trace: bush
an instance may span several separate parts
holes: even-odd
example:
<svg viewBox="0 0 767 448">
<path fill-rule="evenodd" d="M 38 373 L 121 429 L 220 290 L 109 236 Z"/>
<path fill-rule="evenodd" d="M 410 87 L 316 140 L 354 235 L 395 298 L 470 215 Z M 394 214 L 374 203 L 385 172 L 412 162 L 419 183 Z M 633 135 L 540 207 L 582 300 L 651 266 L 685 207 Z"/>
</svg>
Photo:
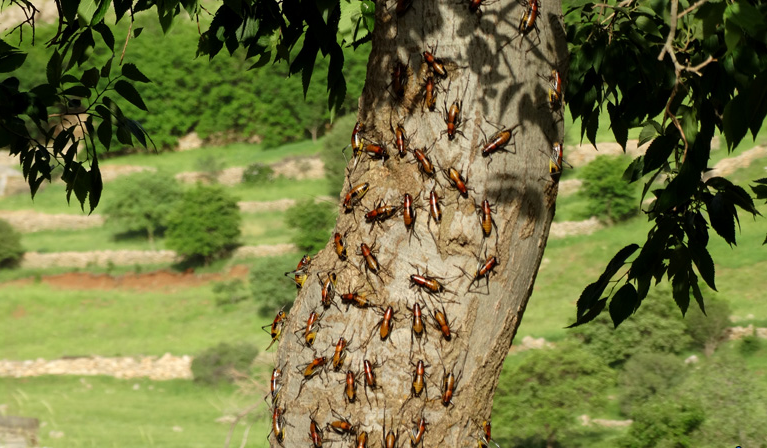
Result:
<svg viewBox="0 0 767 448">
<path fill-rule="evenodd" d="M 335 205 L 329 203 L 323 202 L 316 203 L 312 200 L 306 200 L 297 203 L 285 212 L 285 221 L 288 226 L 299 230 L 293 238 L 294 243 L 302 251 L 310 253 L 315 253 L 324 248 L 328 241 L 337 216 Z"/>
<path fill-rule="evenodd" d="M 215 297 L 216 306 L 222 306 L 233 305 L 243 301 L 247 300 L 250 296 L 247 286 L 243 280 L 239 279 L 232 279 L 223 281 L 215 282 L 212 287 L 212 291 Z"/>
<path fill-rule="evenodd" d="M 300 257 L 294 254 L 275 257 L 266 257 L 253 260 L 250 267 L 250 276 L 251 294 L 255 299 L 258 309 L 258 313 L 263 317 L 273 319 L 277 311 L 282 308 L 288 313 L 296 297 L 296 284 L 282 274 L 295 269 Z"/>
<path fill-rule="evenodd" d="M 603 222 L 612 223 L 624 220 L 638 213 L 638 201 L 635 186 L 624 181 L 622 176 L 627 164 L 625 157 L 599 156 L 581 170 L 582 188 L 582 193 L 588 200 L 587 209 L 589 216 L 595 216 Z"/>
<path fill-rule="evenodd" d="M 620 388 L 620 409 L 626 415 L 631 415 L 633 408 L 659 395 L 663 395 L 681 382 L 686 377 L 685 365 L 677 356 L 666 353 L 639 353 L 627 361 L 619 378 Z"/>
<path fill-rule="evenodd" d="M 744 337 L 741 341 L 739 345 L 739 349 L 740 353 L 744 356 L 750 356 L 754 354 L 760 350 L 762 345 L 761 339 L 757 335 L 752 334 Z"/>
<path fill-rule="evenodd" d="M 274 170 L 267 164 L 257 162 L 248 166 L 243 173 L 242 182 L 251 185 L 259 185 L 275 181 Z"/>
<path fill-rule="evenodd" d="M 338 197 L 344 186 L 345 172 L 347 164 L 342 151 L 350 142 L 352 131 L 356 123 L 356 115 L 348 115 L 338 119 L 334 122 L 333 127 L 328 133 L 325 139 L 320 155 L 324 165 L 325 173 L 326 177 L 329 181 L 330 189 L 329 194 L 333 197 Z M 351 159 L 352 155 L 351 148 L 346 148 L 346 157 Z"/>
<path fill-rule="evenodd" d="M 218 186 L 210 186 L 199 185 L 186 192 L 168 218 L 168 226 L 166 234 L 166 246 L 177 251 L 181 255 L 188 259 L 202 258 L 207 263 L 212 259 L 220 256 L 235 245 L 240 235 L 241 216 L 236 200 Z"/>
<path fill-rule="evenodd" d="M 191 365 L 194 381 L 200 383 L 208 385 L 216 385 L 222 382 L 233 382 L 232 370 L 236 370 L 241 372 L 247 371 L 254 359 L 258 355 L 258 350 L 254 345 L 246 343 L 240 343 L 236 345 L 221 342 L 218 346 L 210 348 L 206 350 L 194 358 Z"/>
<path fill-rule="evenodd" d="M 668 289 L 658 286 L 648 294 L 635 314 L 615 328 L 607 312 L 603 313 L 591 323 L 578 327 L 574 334 L 583 340 L 586 349 L 600 357 L 609 365 L 615 367 L 621 365 L 636 354 L 654 352 L 678 354 L 689 346 L 691 339 L 687 333 L 685 324 L 674 302 Z"/>
<path fill-rule="evenodd" d="M 688 313 L 685 320 L 687 331 L 691 336 L 694 347 L 703 350 L 706 356 L 711 356 L 714 352 L 719 344 L 723 341 L 726 331 L 730 325 L 729 317 L 731 313 L 729 305 L 726 301 L 719 299 L 715 299 L 706 301 L 707 316 L 703 314 L 698 307 L 693 306 Z"/>
<path fill-rule="evenodd" d="M 0 243 L 0 269 L 17 267 L 24 253 L 21 243 L 21 234 L 14 229 L 7 221 L 0 219 Z"/>
<path fill-rule="evenodd" d="M 153 245 L 155 235 L 164 231 L 167 226 L 167 220 L 169 215 L 182 195 L 181 185 L 172 177 L 159 173 L 146 171 L 122 178 L 115 181 L 113 190 L 115 194 L 114 200 L 105 203 L 104 212 L 107 222 L 119 232 L 142 232 Z"/>
<path fill-rule="evenodd" d="M 195 162 L 195 167 L 206 183 L 211 184 L 218 183 L 218 178 L 224 167 L 224 166 L 221 160 L 213 155 L 207 155 L 198 158 Z"/>
</svg>

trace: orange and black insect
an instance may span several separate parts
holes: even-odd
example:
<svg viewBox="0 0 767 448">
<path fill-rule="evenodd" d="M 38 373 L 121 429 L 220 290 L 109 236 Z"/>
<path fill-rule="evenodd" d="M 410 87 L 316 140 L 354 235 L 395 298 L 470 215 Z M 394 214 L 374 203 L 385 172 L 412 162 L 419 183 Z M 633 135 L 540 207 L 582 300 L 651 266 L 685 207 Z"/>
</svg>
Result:
<svg viewBox="0 0 767 448">
<path fill-rule="evenodd" d="M 444 120 L 446 124 L 446 130 L 442 132 L 447 134 L 449 140 L 454 140 L 456 134 L 463 135 L 462 132 L 458 129 L 462 122 L 461 118 L 462 102 L 456 99 L 449 108 L 449 110 L 445 104 L 444 115 Z"/>
<path fill-rule="evenodd" d="M 548 96 L 549 104 L 552 110 L 556 110 L 560 108 L 563 102 L 562 87 L 562 79 L 560 74 L 557 69 L 553 69 L 550 77 L 548 78 L 551 83 L 551 86 L 548 91 Z"/>
<path fill-rule="evenodd" d="M 425 153 L 429 150 L 424 149 L 414 148 L 413 150 L 413 154 L 418 165 L 419 171 L 424 175 L 429 176 L 433 176 L 436 172 L 434 165 L 431 160 Z"/>
<path fill-rule="evenodd" d="M 425 291 L 430 294 L 435 295 L 440 294 L 447 291 L 445 287 L 435 278 L 419 274 L 421 273 L 417 273 L 410 276 L 411 287 L 415 286 Z"/>
<path fill-rule="evenodd" d="M 426 397 L 428 400 L 428 393 L 426 389 L 425 376 L 425 368 L 427 367 L 423 361 L 424 360 L 420 360 L 415 364 L 415 369 L 413 373 L 413 378 L 411 386 L 411 397 L 420 397 L 422 393 L 426 392 Z"/>
<path fill-rule="evenodd" d="M 348 257 L 344 236 L 337 232 L 334 235 L 334 245 L 336 253 L 340 260 L 345 261 Z"/>
<path fill-rule="evenodd" d="M 345 213 L 349 213 L 353 211 L 354 206 L 358 204 L 368 191 L 370 187 L 369 183 L 365 182 L 352 187 L 346 195 L 343 202 L 343 206 Z"/>
<path fill-rule="evenodd" d="M 443 63 L 440 59 L 436 57 L 429 51 L 423 51 L 423 57 L 427 65 L 429 65 L 432 70 L 434 74 L 444 79 L 448 77 L 448 73 Z"/>
<path fill-rule="evenodd" d="M 386 414 L 384 409 L 384 420 L 382 434 L 383 438 L 382 439 L 383 444 L 382 445 L 383 448 L 396 448 L 399 437 L 399 429 L 396 433 L 390 428 L 387 434 L 386 429 Z"/>
<path fill-rule="evenodd" d="M 317 276 L 320 281 L 321 287 L 321 304 L 325 309 L 329 308 L 331 304 L 338 308 L 333 299 L 335 295 L 335 293 L 337 282 L 337 277 L 334 272 L 330 272 L 328 275 L 323 278 L 318 272 Z"/>
<path fill-rule="evenodd" d="M 280 379 L 282 376 L 282 370 L 278 368 L 274 368 L 270 378 L 270 392 L 264 396 L 264 401 L 269 396 L 271 396 L 272 404 L 276 402 L 281 388 Z"/>
<path fill-rule="evenodd" d="M 477 13 L 478 11 L 481 15 L 481 11 L 480 8 L 483 0 L 470 0 L 469 5 L 469 10 L 473 13 Z"/>
<path fill-rule="evenodd" d="M 367 298 L 365 293 L 358 290 L 355 290 L 351 292 L 341 295 L 341 303 L 347 305 L 347 311 L 349 306 L 354 306 L 358 308 L 365 308 L 371 306 L 371 304 Z"/>
<path fill-rule="evenodd" d="M 380 321 L 375 325 L 371 334 L 371 338 L 373 333 L 377 328 L 379 331 L 380 339 L 383 341 L 388 340 L 387 339 L 391 341 L 390 336 L 392 331 L 394 327 L 395 315 L 396 313 L 390 304 L 382 313 L 382 317 Z"/>
<path fill-rule="evenodd" d="M 476 292 L 471 289 L 475 282 L 478 286 L 481 279 L 486 279 L 487 293 L 489 293 L 489 276 L 493 270 L 498 264 L 498 259 L 494 256 L 488 256 L 484 262 L 480 260 L 478 263 L 476 271 L 473 277 L 469 275 L 466 271 L 459 267 L 458 267 L 465 275 L 471 279 L 467 292 Z"/>
<path fill-rule="evenodd" d="M 416 426 L 416 427 L 411 430 L 410 438 L 411 440 L 411 447 L 417 447 L 423 440 L 425 433 L 428 424 L 423 416 L 422 416 Z"/>
<path fill-rule="evenodd" d="M 363 151 L 371 158 L 375 160 L 384 160 L 388 159 L 389 155 L 386 149 L 385 145 L 373 143 L 372 142 L 365 145 Z"/>
<path fill-rule="evenodd" d="M 314 359 L 311 362 L 298 367 L 298 371 L 302 373 L 304 380 L 310 379 L 319 374 L 327 363 L 327 358 L 323 356 Z"/>
<path fill-rule="evenodd" d="M 563 168 L 563 164 L 566 164 L 572 167 L 568 162 L 563 159 L 563 147 L 561 143 L 555 142 L 552 147 L 552 150 L 550 158 L 550 176 L 554 181 L 558 181 L 561 175 Z"/>
<path fill-rule="evenodd" d="M 490 137 L 490 139 L 483 142 L 481 146 L 481 155 L 484 157 L 490 157 L 490 162 L 492 159 L 492 154 L 500 151 L 514 153 L 516 152 L 516 146 L 515 140 L 516 130 L 520 125 L 516 125 L 511 128 L 505 128 L 500 130 Z M 511 151 L 505 148 L 510 144 L 515 147 L 515 151 Z"/>
<path fill-rule="evenodd" d="M 539 14 L 540 5 L 539 0 L 526 0 L 526 7 L 518 27 L 519 32 L 521 36 L 527 36 L 531 31 L 535 30 L 538 43 L 540 43 L 540 32 L 537 23 L 537 18 Z M 522 44 L 522 39 L 520 42 L 520 47 Z"/>
<path fill-rule="evenodd" d="M 368 435 L 367 432 L 363 431 L 357 435 L 356 442 L 354 448 L 368 448 L 368 444 L 367 443 L 368 439 Z"/>
<path fill-rule="evenodd" d="M 303 285 L 308 277 L 308 267 L 311 261 L 311 257 L 306 253 L 301 259 L 298 264 L 295 270 L 287 272 L 283 275 L 288 276 L 295 276 L 290 280 L 293 280 L 299 290 Z"/>
<path fill-rule="evenodd" d="M 344 337 L 340 337 L 338 341 L 335 346 L 334 354 L 332 360 L 333 370 L 338 371 L 341 369 L 346 358 L 347 353 L 346 349 L 350 341 L 347 341 Z"/>
<path fill-rule="evenodd" d="M 441 223 L 442 216 L 442 212 L 441 208 L 439 195 L 435 192 L 435 187 L 433 187 L 430 193 L 429 198 L 429 221 L 433 219 L 437 224 Z"/>
<path fill-rule="evenodd" d="M 491 434 L 491 424 L 489 420 L 485 420 L 480 427 L 482 431 L 478 437 L 478 448 L 488 448 L 491 441 L 495 446 L 497 448 L 501 447 L 492 439 Z"/>
<path fill-rule="evenodd" d="M 269 434 L 274 434 L 276 439 L 280 445 L 284 442 L 285 432 L 284 409 L 275 406 L 273 410 L 272 421 L 272 426 Z"/>
<path fill-rule="evenodd" d="M 476 207 L 478 216 L 484 238 L 490 237 L 492 231 L 494 227 L 496 231 L 496 241 L 497 239 L 498 231 L 497 226 L 492 216 L 493 213 L 495 213 L 490 203 L 487 199 L 484 199 L 480 206 Z"/>
<path fill-rule="evenodd" d="M 443 377 L 442 386 L 442 390 L 441 403 L 446 407 L 451 406 L 453 398 L 456 394 L 456 390 L 458 383 L 460 379 L 460 372 L 458 376 L 456 376 L 451 372 L 444 372 Z"/>
<path fill-rule="evenodd" d="M 442 334 L 443 338 L 447 341 L 451 341 L 454 333 L 451 327 L 445 311 L 444 307 L 440 310 L 432 310 L 431 315 L 434 321 L 435 327 Z"/>
<path fill-rule="evenodd" d="M 381 271 L 384 271 L 384 269 L 379 263 L 377 258 L 374 253 L 375 248 L 376 246 L 375 241 L 371 247 L 364 242 L 360 244 L 360 248 L 357 254 L 362 257 L 360 265 L 360 270 L 362 270 L 363 265 L 366 270 L 366 277 L 368 272 L 372 273 L 380 277 L 379 275 Z"/>
<path fill-rule="evenodd" d="M 279 340 L 287 315 L 281 308 L 277 314 L 272 323 L 272 324 L 263 326 L 262 329 L 270 334 L 272 340 L 266 350 L 268 350 L 273 344 Z M 269 330 L 266 329 L 269 328 Z"/>
<path fill-rule="evenodd" d="M 305 329 L 303 331 L 303 341 L 306 346 L 309 347 L 313 346 L 314 342 L 315 342 L 322 315 L 319 315 L 315 312 L 310 312 Z M 299 328 L 298 332 L 302 331 Z"/>
<path fill-rule="evenodd" d="M 451 167 L 447 170 L 443 172 L 446 177 L 453 185 L 458 191 L 460 195 L 467 199 L 468 195 L 468 192 L 470 188 L 466 186 L 466 181 L 457 169 Z"/>
<path fill-rule="evenodd" d="M 436 100 L 437 94 L 435 81 L 433 76 L 428 76 L 425 83 L 424 102 L 429 111 L 433 112 L 436 108 Z"/>
<path fill-rule="evenodd" d="M 415 231 L 416 216 L 417 217 L 415 208 L 413 204 L 413 199 L 411 195 L 407 193 L 403 194 L 402 208 L 403 222 L 409 234 L 409 243 L 412 236 L 416 236 L 420 244 L 420 238 Z"/>
<path fill-rule="evenodd" d="M 319 406 L 315 411 L 310 414 L 310 418 L 309 435 L 312 442 L 314 448 L 321 448 L 323 443 L 323 433 L 315 419 Z"/>
<path fill-rule="evenodd" d="M 327 424 L 327 428 L 337 434 L 344 436 L 348 436 L 356 434 L 356 426 L 351 423 L 348 418 L 344 417 L 335 411 L 331 409 L 332 414 L 336 420 L 334 420 Z"/>
<path fill-rule="evenodd" d="M 354 127 L 351 136 L 351 140 L 350 144 L 343 148 L 342 153 L 346 161 L 345 151 L 347 147 L 351 147 L 353 152 L 354 167 L 352 168 L 352 172 L 356 167 L 363 149 L 364 143 L 364 139 L 361 134 L 361 132 L 364 127 L 363 123 L 357 122 Z"/>
<path fill-rule="evenodd" d="M 350 370 L 346 374 L 344 392 L 345 399 L 350 403 L 354 403 L 356 401 L 357 397 L 356 393 L 357 389 L 357 379 L 355 374 Z"/>
<path fill-rule="evenodd" d="M 365 213 L 365 218 L 366 222 L 373 224 L 371 225 L 379 224 L 388 219 L 394 216 L 399 211 L 399 207 L 395 205 L 389 205 L 385 204 L 381 201 L 379 201 L 375 208 Z"/>
<path fill-rule="evenodd" d="M 394 130 L 395 140 L 395 144 L 398 154 L 400 158 L 404 157 L 408 151 L 409 140 L 406 133 L 404 127 L 399 123 Z"/>
<path fill-rule="evenodd" d="M 376 363 L 372 363 L 368 360 L 366 358 L 363 362 L 364 388 L 365 395 L 369 405 L 371 404 L 367 395 L 367 389 L 369 388 L 374 392 L 379 386 L 377 382 L 377 378 L 374 369 L 379 365 Z M 377 397 L 375 394 L 376 401 L 377 403 Z"/>
<path fill-rule="evenodd" d="M 391 84 L 395 97 L 402 98 L 405 94 L 408 78 L 408 67 L 400 61 L 397 61 L 394 66 L 394 68 L 391 73 Z M 398 6 L 399 8 L 399 1 Z"/>
<path fill-rule="evenodd" d="M 411 332 L 411 355 L 414 338 L 419 338 L 419 342 L 422 337 L 426 337 L 426 330 L 425 325 L 423 319 L 423 313 L 421 304 L 417 300 L 413 305 L 412 309 L 408 307 L 408 309 L 413 315 L 412 319 Z"/>
</svg>

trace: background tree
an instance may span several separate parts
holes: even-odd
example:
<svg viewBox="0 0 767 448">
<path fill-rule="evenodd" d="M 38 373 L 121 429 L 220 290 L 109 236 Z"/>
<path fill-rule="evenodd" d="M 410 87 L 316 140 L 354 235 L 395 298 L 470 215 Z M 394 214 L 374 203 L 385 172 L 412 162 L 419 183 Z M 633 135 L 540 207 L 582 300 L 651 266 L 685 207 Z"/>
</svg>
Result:
<svg viewBox="0 0 767 448">
<path fill-rule="evenodd" d="M 624 157 L 599 156 L 583 168 L 581 175 L 583 180 L 582 189 L 579 193 L 585 196 L 588 200 L 588 213 L 592 216 L 596 216 L 602 221 L 610 223 L 619 222 L 637 214 L 638 210 L 636 189 L 634 185 L 624 182 L 622 177 L 628 163 Z"/>
<path fill-rule="evenodd" d="M 10 223 L 0 218 L 0 234 L 4 236 L 0 240 L 0 269 L 14 267 L 18 265 L 24 253 L 24 250 L 21 244 L 21 234 L 12 227 Z"/>
<path fill-rule="evenodd" d="M 293 240 L 294 244 L 303 252 L 314 253 L 323 248 L 326 244 L 328 239 L 328 235 L 332 229 L 336 218 L 336 213 L 333 205 L 325 202 L 315 202 L 314 200 L 308 199 L 309 200 L 300 201 L 286 211 L 285 219 L 287 226 L 298 230 Z"/>
<path fill-rule="evenodd" d="M 494 404 L 494 416 L 512 424 L 501 426 L 496 425 L 494 432 L 501 446 L 544 446 L 548 448 L 559 446 L 561 441 L 569 440 L 572 435 L 583 430 L 577 416 L 605 402 L 603 385 L 614 381 L 614 375 L 599 358 L 575 344 L 562 344 L 555 349 L 530 350 L 516 368 L 503 371 L 499 385 L 499 397 Z"/>
<path fill-rule="evenodd" d="M 236 244 L 240 235 L 241 216 L 236 200 L 220 187 L 216 186 L 199 185 L 185 192 L 183 196 L 167 219 L 166 246 L 188 259 L 201 258 L 207 263 L 211 260 L 221 255 Z"/>
<path fill-rule="evenodd" d="M 182 195 L 181 185 L 171 176 L 160 173 L 145 171 L 116 180 L 114 187 L 116 193 L 113 200 L 105 205 L 104 212 L 107 218 L 107 222 L 119 232 L 144 232 L 152 247 L 154 247 L 154 237 L 167 227 L 168 217 Z"/>
<path fill-rule="evenodd" d="M 692 310 L 686 318 L 687 331 L 690 335 L 695 346 L 702 349 L 706 356 L 711 356 L 717 348 L 725 339 L 727 330 L 731 325 L 730 317 L 731 311 L 728 302 L 723 299 L 709 300 L 707 307 L 707 315 L 705 315 L 699 310 Z"/>
</svg>

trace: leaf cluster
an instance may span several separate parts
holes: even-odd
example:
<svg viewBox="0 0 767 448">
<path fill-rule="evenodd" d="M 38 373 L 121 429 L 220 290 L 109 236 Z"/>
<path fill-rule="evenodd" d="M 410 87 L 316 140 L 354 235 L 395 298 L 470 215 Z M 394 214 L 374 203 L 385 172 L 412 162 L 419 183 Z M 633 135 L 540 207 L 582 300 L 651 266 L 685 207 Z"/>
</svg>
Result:
<svg viewBox="0 0 767 448">
<path fill-rule="evenodd" d="M 9 222 L 8 222 L 0 218 L 0 235 L 3 235 L 0 239 L 0 269 L 14 267 L 20 262 L 24 252 L 21 242 L 21 234 L 14 229 Z"/>
<path fill-rule="evenodd" d="M 704 299 L 697 279 L 701 277 L 711 289 L 716 290 L 713 261 L 707 249 L 709 224 L 728 244 L 736 244 L 735 227 L 740 209 L 755 216 L 759 214 L 747 191 L 723 178 L 704 176 L 710 159 L 711 141 L 717 130 L 724 134 L 731 151 L 749 131 L 756 136 L 767 113 L 767 48 L 764 37 L 767 26 L 767 5 L 738 2 L 711 1 L 704 3 L 679 2 L 677 15 L 669 18 L 668 1 L 621 3 L 613 1 L 598 5 L 580 0 L 572 3 L 564 13 L 572 59 L 570 63 L 569 104 L 573 117 L 582 119 L 582 132 L 594 145 L 599 116 L 606 107 L 616 141 L 625 149 L 628 128 L 641 128 L 639 144 L 650 143 L 646 153 L 636 158 L 624 173 L 624 179 L 634 182 L 649 176 L 643 188 L 642 199 L 651 191 L 654 199 L 646 214 L 654 223 L 641 250 L 619 280 L 626 278 L 623 286 L 602 296 L 610 280 L 640 247 L 632 244 L 617 253 L 599 280 L 586 287 L 578 302 L 575 326 L 590 321 L 605 308 L 610 297 L 610 314 L 616 326 L 637 310 L 654 280 L 656 284 L 665 276 L 672 282 L 674 299 L 683 314 L 687 311 L 691 293 L 705 313 Z"/>
</svg>

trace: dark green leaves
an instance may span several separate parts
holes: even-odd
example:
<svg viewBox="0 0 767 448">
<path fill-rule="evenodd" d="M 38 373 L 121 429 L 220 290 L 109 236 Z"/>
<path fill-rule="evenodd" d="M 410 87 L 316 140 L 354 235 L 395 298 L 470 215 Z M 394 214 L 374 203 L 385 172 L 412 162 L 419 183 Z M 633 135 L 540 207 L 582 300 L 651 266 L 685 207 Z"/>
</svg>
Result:
<svg viewBox="0 0 767 448">
<path fill-rule="evenodd" d="M 736 244 L 735 235 L 735 218 L 737 213 L 732 203 L 726 200 L 724 193 L 718 192 L 707 205 L 710 223 L 713 229 L 729 244 Z"/>
<path fill-rule="evenodd" d="M 140 95 L 133 85 L 123 80 L 118 80 L 114 86 L 115 91 L 127 100 L 137 107 L 145 111 L 147 111 L 146 105 L 144 103 Z"/>
<path fill-rule="evenodd" d="M 610 303 L 609 312 L 615 328 L 633 313 L 639 305 L 638 295 L 635 287 L 630 283 L 626 283 L 615 293 Z"/>
<path fill-rule="evenodd" d="M 123 64 L 121 71 L 122 75 L 131 80 L 144 83 L 149 83 L 152 81 L 144 75 L 136 66 L 136 65 L 131 63 Z"/>
<path fill-rule="evenodd" d="M 642 174 L 646 174 L 659 168 L 668 161 L 679 140 L 678 136 L 662 135 L 652 141 L 645 154 Z"/>
<path fill-rule="evenodd" d="M 15 48 L 0 40 L 0 73 L 8 73 L 13 71 L 20 67 L 24 62 L 26 60 L 27 54 Z"/>
</svg>

